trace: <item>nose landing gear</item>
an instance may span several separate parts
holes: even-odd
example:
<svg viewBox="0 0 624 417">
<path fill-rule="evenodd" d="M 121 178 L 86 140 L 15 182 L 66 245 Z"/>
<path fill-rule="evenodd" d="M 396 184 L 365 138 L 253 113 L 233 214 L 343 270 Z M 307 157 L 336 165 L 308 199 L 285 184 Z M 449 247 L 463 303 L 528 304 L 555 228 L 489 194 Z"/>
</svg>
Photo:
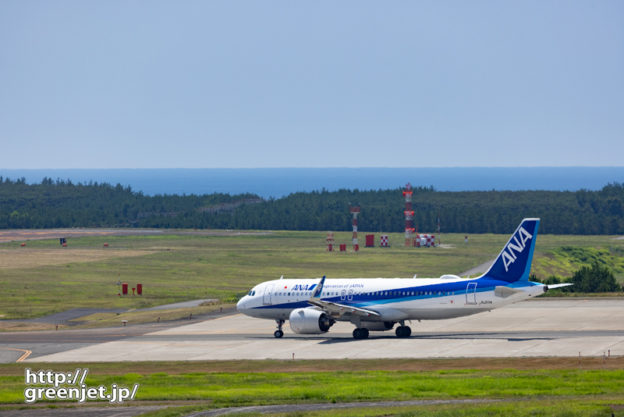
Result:
<svg viewBox="0 0 624 417">
<path fill-rule="evenodd" d="M 274 332 L 274 336 L 275 338 L 279 338 L 283 337 L 284 333 L 282 329 L 282 327 L 285 322 L 285 320 L 283 320 L 279 319 L 281 320 L 276 320 L 276 325 L 277 323 L 278 329 Z"/>
</svg>

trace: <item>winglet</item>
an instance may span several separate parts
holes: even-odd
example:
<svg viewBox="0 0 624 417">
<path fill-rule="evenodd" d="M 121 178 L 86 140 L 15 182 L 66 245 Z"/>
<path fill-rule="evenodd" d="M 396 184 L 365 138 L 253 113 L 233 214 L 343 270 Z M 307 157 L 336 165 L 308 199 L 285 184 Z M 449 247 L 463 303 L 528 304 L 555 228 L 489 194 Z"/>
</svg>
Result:
<svg viewBox="0 0 624 417">
<path fill-rule="evenodd" d="M 311 297 L 312 298 L 320 298 L 321 293 L 323 289 L 324 283 L 326 278 L 325 274 L 321 279 L 314 292 Z"/>
</svg>

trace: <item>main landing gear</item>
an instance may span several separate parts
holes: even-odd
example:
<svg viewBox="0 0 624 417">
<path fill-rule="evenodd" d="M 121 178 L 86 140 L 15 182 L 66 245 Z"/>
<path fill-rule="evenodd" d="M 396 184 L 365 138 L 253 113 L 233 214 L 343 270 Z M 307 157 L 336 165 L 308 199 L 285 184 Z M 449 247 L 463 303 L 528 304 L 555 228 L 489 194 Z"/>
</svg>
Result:
<svg viewBox="0 0 624 417">
<path fill-rule="evenodd" d="M 400 326 L 396 328 L 396 336 L 400 338 L 406 338 L 410 337 L 411 333 L 411 329 L 409 326 L 405 326 L 405 325 L 404 321 L 400 321 Z"/>
<path fill-rule="evenodd" d="M 354 328 L 353 335 L 354 339 L 364 339 L 368 338 L 369 334 L 369 330 L 366 328 L 356 328 L 355 330 Z"/>
<path fill-rule="evenodd" d="M 276 320 L 276 325 L 277 323 L 278 329 L 274 332 L 274 336 L 275 338 L 279 338 L 283 337 L 284 333 L 282 329 L 282 327 L 285 322 L 285 320 L 283 320 L 279 319 L 281 320 Z"/>
</svg>

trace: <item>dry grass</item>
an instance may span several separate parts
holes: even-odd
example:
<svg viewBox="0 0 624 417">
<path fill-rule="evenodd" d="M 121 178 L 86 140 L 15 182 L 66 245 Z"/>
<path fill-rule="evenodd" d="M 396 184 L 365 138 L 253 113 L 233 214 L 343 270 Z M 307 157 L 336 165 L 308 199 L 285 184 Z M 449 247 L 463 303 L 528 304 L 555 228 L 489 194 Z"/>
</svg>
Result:
<svg viewBox="0 0 624 417">
<path fill-rule="evenodd" d="M 68 248 L 50 249 L 33 249 L 25 247 L 19 250 L 9 249 L 0 249 L 0 268 L 5 269 L 21 269 L 34 268 L 42 266 L 62 265 L 72 263 L 79 263 L 106 260 L 117 258 L 122 258 L 142 256 L 154 253 L 156 251 L 142 250 L 122 250 L 105 248 L 99 249 L 72 249 Z"/>
<path fill-rule="evenodd" d="M 15 321 L 11 320 L 5 321 L 0 320 L 0 332 L 23 331 L 33 331 L 56 330 L 56 324 L 47 323 L 43 323 L 27 321 Z M 65 329 L 68 326 L 59 325 L 58 330 Z"/>
<path fill-rule="evenodd" d="M 123 320 L 130 324 L 134 324 L 153 323 L 163 321 L 169 321 L 196 318 L 202 315 L 208 314 L 219 311 L 222 309 L 232 308 L 234 304 L 224 304 L 216 303 L 187 308 L 132 311 L 121 313 L 97 313 L 82 317 L 74 321 L 84 323 L 71 328 L 87 328 L 98 327 L 119 326 Z"/>
</svg>

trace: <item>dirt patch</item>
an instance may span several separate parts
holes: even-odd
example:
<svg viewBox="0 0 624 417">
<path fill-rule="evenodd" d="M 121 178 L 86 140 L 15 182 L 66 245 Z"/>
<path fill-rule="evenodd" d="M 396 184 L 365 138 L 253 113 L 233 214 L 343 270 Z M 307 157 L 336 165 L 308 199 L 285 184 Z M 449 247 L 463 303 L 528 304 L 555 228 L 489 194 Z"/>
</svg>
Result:
<svg viewBox="0 0 624 417">
<path fill-rule="evenodd" d="M 102 228 L 73 228 L 69 229 L 20 229 L 0 230 L 0 242 L 7 242 L 25 240 L 57 239 L 63 237 L 100 236 L 116 236 L 149 235 L 162 235 L 164 231 L 156 229 L 118 229 L 112 228 L 108 229 Z"/>
<path fill-rule="evenodd" d="M 0 332 L 5 332 L 22 331 L 20 332 L 31 331 L 55 330 L 56 326 L 53 324 L 28 321 L 12 320 L 0 320 Z M 58 329 L 63 329 L 67 327 L 62 325 L 57 327 Z"/>
<path fill-rule="evenodd" d="M 118 250 L 105 248 L 99 249 L 70 249 L 66 248 L 52 249 L 40 249 L 20 248 L 18 249 L 0 249 L 0 268 L 5 269 L 10 269 L 33 268 L 42 266 L 57 265 L 61 265 L 71 263 L 77 263 L 98 261 L 115 258 L 121 258 L 142 256 L 154 253 L 156 251 L 140 250 Z"/>
<path fill-rule="evenodd" d="M 261 236 L 273 234 L 269 231 L 250 231 L 228 230 L 218 230 L 206 229 L 198 230 L 176 229 L 160 229 L 110 228 L 71 228 L 69 229 L 20 229 L 0 230 L 0 243 L 19 241 L 54 239 L 65 237 L 104 236 L 138 236 L 161 235 L 186 235 L 209 236 Z"/>
<path fill-rule="evenodd" d="M 437 247 L 444 249 L 454 249 L 455 247 L 455 245 L 451 244 L 439 244 L 439 246 Z"/>
</svg>

